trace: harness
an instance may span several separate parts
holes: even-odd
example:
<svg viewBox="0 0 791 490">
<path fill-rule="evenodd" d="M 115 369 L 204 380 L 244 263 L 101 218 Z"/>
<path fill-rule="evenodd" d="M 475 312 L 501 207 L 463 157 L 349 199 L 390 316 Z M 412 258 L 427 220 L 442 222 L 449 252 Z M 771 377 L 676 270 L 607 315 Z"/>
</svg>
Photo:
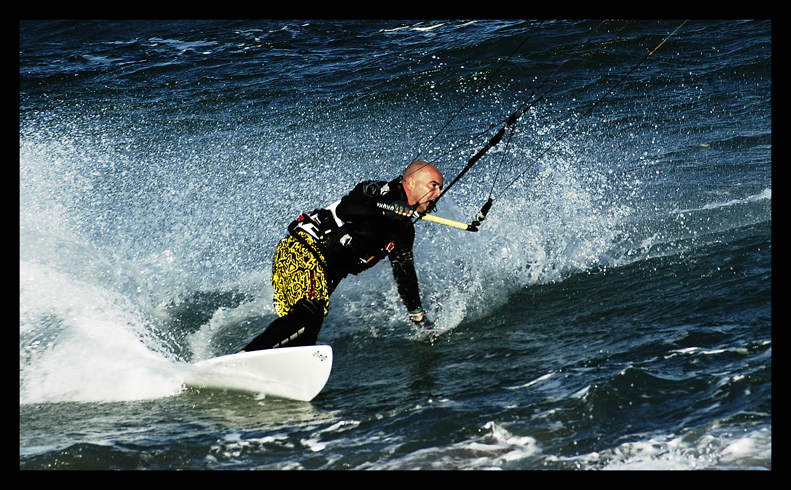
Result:
<svg viewBox="0 0 791 490">
<path fill-rule="evenodd" d="M 298 218 L 289 224 L 288 229 L 289 234 L 295 238 L 306 249 L 313 254 L 325 271 L 329 271 L 329 268 L 324 257 L 327 249 L 328 235 L 335 229 L 340 228 L 335 221 L 334 211 L 326 209 L 318 209 L 311 213 L 307 213 L 303 212 Z M 324 249 L 324 254 L 306 240 L 302 233 L 306 233 L 314 239 L 316 245 Z"/>
<path fill-rule="evenodd" d="M 357 274 L 369 268 L 384 256 L 388 255 L 396 248 L 396 237 L 394 236 L 386 243 L 378 245 L 374 251 L 360 232 L 338 217 L 336 209 L 341 202 L 341 199 L 324 208 L 302 213 L 299 217 L 288 226 L 288 232 L 316 257 L 325 271 L 333 271 L 336 275 Z M 385 182 L 368 181 L 360 183 L 352 192 L 365 199 L 371 199 L 379 205 L 379 200 L 397 188 L 395 180 L 389 183 Z"/>
<path fill-rule="evenodd" d="M 317 209 L 310 213 L 303 212 L 298 218 L 289 225 L 288 230 L 301 244 L 315 256 L 326 272 L 330 270 L 325 258 L 331 255 L 334 248 L 338 246 L 345 247 L 350 247 L 352 243 L 352 236 L 348 231 L 343 229 L 345 223 L 337 217 L 335 209 L 340 202 L 339 200 L 326 208 Z M 359 266 L 364 266 L 376 257 L 372 256 L 366 259 L 359 258 Z M 305 233 L 314 239 L 315 246 L 310 244 L 301 233 Z M 392 246 L 386 248 L 387 253 L 392 250 Z M 352 273 L 359 273 L 355 269 Z"/>
</svg>

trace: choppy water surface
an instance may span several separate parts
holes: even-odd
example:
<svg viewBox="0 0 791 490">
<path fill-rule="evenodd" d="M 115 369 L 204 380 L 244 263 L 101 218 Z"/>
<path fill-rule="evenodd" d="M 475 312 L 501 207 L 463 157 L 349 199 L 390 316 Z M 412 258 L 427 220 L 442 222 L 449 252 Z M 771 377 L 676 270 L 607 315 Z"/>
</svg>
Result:
<svg viewBox="0 0 791 490">
<path fill-rule="evenodd" d="M 20 32 L 20 469 L 771 469 L 772 334 L 771 21 L 688 21 L 639 67 L 638 62 L 683 22 L 634 20 L 520 118 L 514 138 L 493 148 L 440 202 L 438 215 L 469 223 L 493 189 L 497 199 L 478 234 L 424 222 L 417 223 L 416 260 L 425 303 L 443 335 L 432 345 L 408 326 L 387 263 L 341 284 L 319 339 L 335 348 L 335 367 L 326 388 L 311 404 L 182 387 L 186 364 L 239 349 L 274 318 L 269 277 L 272 250 L 298 212 L 332 203 L 360 180 L 393 178 L 416 154 L 436 162 L 449 182 L 498 127 L 579 46 L 558 74 L 565 73 L 623 27 L 624 21 L 189 21 L 24 21 Z M 464 109 L 436 140 L 430 140 L 460 108 Z M 558 140 L 594 102 L 599 104 Z"/>
</svg>

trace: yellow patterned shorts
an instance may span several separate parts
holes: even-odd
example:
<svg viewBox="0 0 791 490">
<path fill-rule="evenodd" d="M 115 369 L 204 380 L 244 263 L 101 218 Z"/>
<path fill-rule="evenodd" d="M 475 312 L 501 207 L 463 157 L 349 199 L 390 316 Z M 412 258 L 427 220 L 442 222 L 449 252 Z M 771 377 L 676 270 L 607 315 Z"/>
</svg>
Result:
<svg viewBox="0 0 791 490">
<path fill-rule="evenodd" d="M 302 239 L 314 250 L 315 254 L 305 247 L 302 242 L 291 234 L 278 243 L 273 260 L 272 275 L 272 282 L 274 289 L 274 306 L 277 313 L 281 317 L 291 312 L 299 299 L 306 298 L 316 299 L 323 303 L 325 317 L 328 312 L 330 292 L 326 273 L 318 257 L 323 258 L 312 237 L 305 233 L 297 231 Z"/>
</svg>

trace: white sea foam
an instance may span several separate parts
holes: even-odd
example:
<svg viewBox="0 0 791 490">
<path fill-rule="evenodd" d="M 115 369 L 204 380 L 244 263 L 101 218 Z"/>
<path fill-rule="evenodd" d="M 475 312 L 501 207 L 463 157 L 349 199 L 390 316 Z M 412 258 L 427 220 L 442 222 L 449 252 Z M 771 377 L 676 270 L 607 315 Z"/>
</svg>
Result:
<svg viewBox="0 0 791 490">
<path fill-rule="evenodd" d="M 154 349 L 141 330 L 142 322 L 134 307 L 120 295 L 100 287 L 82 282 L 46 266 L 30 262 L 20 262 L 20 403 L 31 403 L 48 401 L 112 401 L 157 398 L 180 392 L 181 380 L 179 365 Z"/>
</svg>

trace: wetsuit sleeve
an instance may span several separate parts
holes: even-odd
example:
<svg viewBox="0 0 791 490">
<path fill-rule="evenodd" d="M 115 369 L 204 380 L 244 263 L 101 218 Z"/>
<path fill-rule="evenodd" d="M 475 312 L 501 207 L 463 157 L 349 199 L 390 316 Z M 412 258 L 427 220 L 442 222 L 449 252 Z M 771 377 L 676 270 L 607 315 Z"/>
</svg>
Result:
<svg viewBox="0 0 791 490">
<path fill-rule="evenodd" d="M 381 210 L 376 207 L 377 195 L 381 183 L 369 182 L 364 182 L 356 186 L 347 196 L 343 197 L 341 201 L 336 208 L 336 214 L 341 220 L 351 222 L 367 221 L 373 219 L 380 218 L 383 214 Z"/>
<path fill-rule="evenodd" d="M 336 214 L 341 220 L 349 222 L 355 222 L 364 221 L 377 218 L 383 215 L 382 211 L 378 209 L 369 201 L 359 198 L 348 196 L 343 198 L 336 208 Z"/>
<path fill-rule="evenodd" d="M 396 248 L 389 256 L 392 269 L 399 293 L 408 311 L 414 311 L 421 307 L 418 281 L 414 265 L 413 252 L 411 248 Z"/>
</svg>

